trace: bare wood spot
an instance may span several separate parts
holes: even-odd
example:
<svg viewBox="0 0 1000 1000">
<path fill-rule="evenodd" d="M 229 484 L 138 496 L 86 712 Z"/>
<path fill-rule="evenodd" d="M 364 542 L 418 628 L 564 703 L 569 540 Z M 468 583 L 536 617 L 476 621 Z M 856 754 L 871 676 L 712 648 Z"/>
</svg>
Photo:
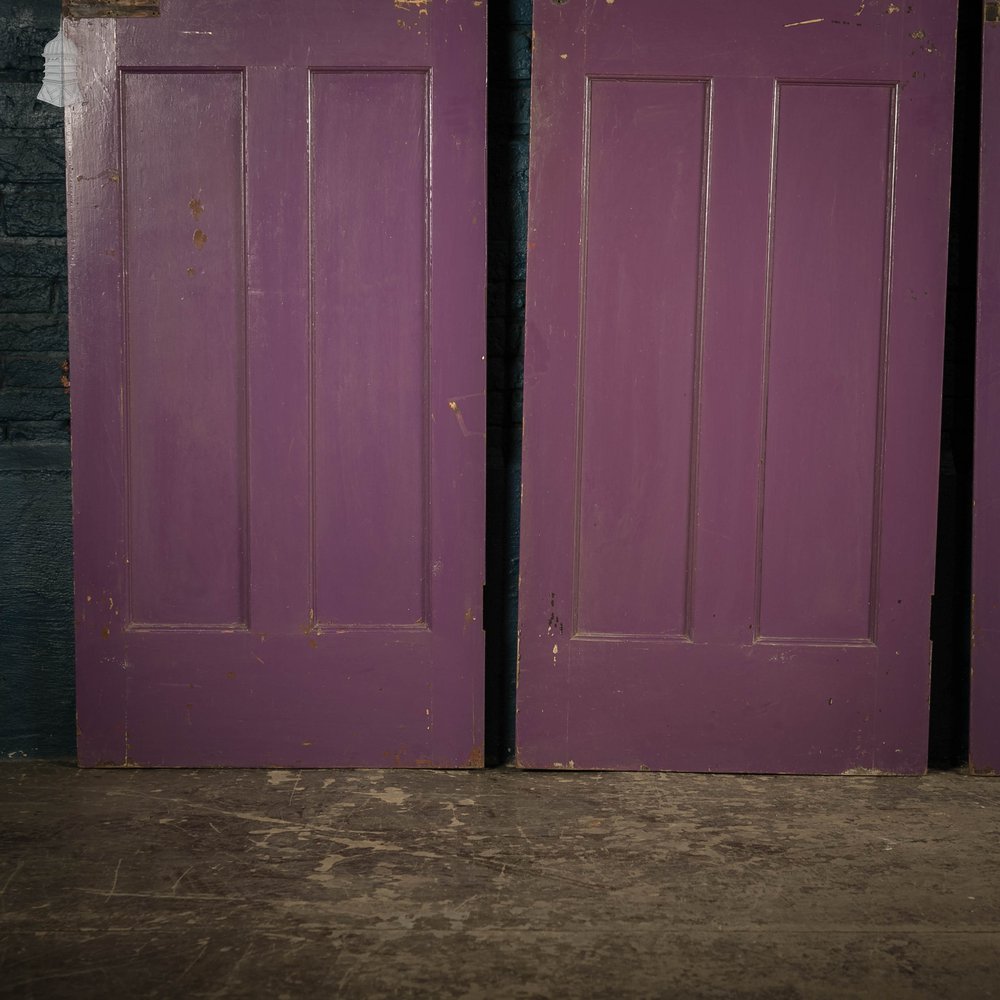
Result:
<svg viewBox="0 0 1000 1000">
<path fill-rule="evenodd" d="M 207 241 L 207 236 L 201 229 L 197 229 L 193 235 L 193 243 L 197 250 L 203 249 Z"/>
</svg>

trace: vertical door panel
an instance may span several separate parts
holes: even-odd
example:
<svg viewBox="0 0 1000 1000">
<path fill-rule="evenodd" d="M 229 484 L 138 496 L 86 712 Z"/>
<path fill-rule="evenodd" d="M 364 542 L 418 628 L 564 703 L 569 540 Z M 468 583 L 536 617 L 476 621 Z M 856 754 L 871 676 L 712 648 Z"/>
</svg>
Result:
<svg viewBox="0 0 1000 1000">
<path fill-rule="evenodd" d="M 244 232 L 243 77 L 239 71 L 166 73 L 125 72 L 121 76 L 124 223 L 126 456 L 128 490 L 129 624 L 155 626 L 246 627 L 245 570 L 246 455 L 245 246 Z M 170 106 L 172 115 L 162 122 L 162 108 Z"/>
<path fill-rule="evenodd" d="M 770 298 L 765 324 L 764 419 L 759 553 L 760 593 L 756 634 L 772 638 L 845 642 L 871 642 L 873 618 L 872 587 L 877 545 L 875 503 L 879 494 L 881 383 L 890 248 L 887 244 L 896 95 L 894 86 L 781 85 L 777 88 L 771 205 Z"/>
<path fill-rule="evenodd" d="M 705 82 L 598 79 L 590 82 L 586 195 L 586 266 L 582 358 L 580 490 L 577 601 L 574 630 L 583 634 L 683 636 L 688 630 L 690 529 L 689 508 L 701 309 L 701 257 L 707 102 Z M 620 438 L 610 438 L 601 431 L 612 424 L 629 430 Z M 663 134 L 672 135 L 671 148 L 663 149 Z M 608 579 L 621 581 L 612 592 L 605 586 Z M 621 222 L 627 224 L 627 238 L 621 239 Z"/>
<path fill-rule="evenodd" d="M 473 4 L 410 8 L 292 0 L 288 3 L 174 0 L 157 20 L 73 24 L 86 102 L 69 113 L 74 450 L 80 758 L 84 764 L 356 766 L 474 766 L 481 763 L 482 632 L 478 623 L 482 580 L 485 10 Z"/>
<path fill-rule="evenodd" d="M 526 363 L 518 757 L 523 766 L 775 771 L 920 771 L 925 765 L 929 625 L 944 292 L 954 2 L 929 0 L 904 6 L 820 2 L 803 18 L 800 4 L 634 1 L 627 4 L 542 4 L 536 9 Z"/>
<path fill-rule="evenodd" d="M 428 155 L 427 104 L 428 77 L 425 72 L 329 73 L 312 73 L 310 172 L 312 252 L 313 421 L 315 614 L 317 622 L 347 626 L 423 626 L 427 621 L 425 596 L 428 433 L 427 392 Z"/>
<path fill-rule="evenodd" d="M 979 294 L 976 371 L 973 537 L 972 664 L 970 719 L 970 767 L 978 774 L 1000 774 L 1000 461 L 1000 394 L 997 390 L 1000 361 L 1000 228 L 995 224 L 1000 210 L 1000 195 L 990 181 L 993 165 L 1000 154 L 1000 118 L 995 97 L 1000 87 L 1000 24 L 992 4 L 984 5 L 988 13 L 983 28 L 983 71 L 981 141 L 981 181 L 979 195 Z"/>
</svg>

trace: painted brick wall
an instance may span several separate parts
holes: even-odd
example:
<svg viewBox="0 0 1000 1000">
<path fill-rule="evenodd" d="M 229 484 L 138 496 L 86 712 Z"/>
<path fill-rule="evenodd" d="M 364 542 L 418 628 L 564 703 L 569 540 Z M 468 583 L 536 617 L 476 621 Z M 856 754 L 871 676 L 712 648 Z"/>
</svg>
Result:
<svg viewBox="0 0 1000 1000">
<path fill-rule="evenodd" d="M 59 0 L 0 0 L 0 756 L 68 754 L 74 747 L 73 655 L 68 398 L 61 381 L 67 352 L 63 111 L 35 101 L 42 77 L 42 47 L 59 29 Z"/>
</svg>

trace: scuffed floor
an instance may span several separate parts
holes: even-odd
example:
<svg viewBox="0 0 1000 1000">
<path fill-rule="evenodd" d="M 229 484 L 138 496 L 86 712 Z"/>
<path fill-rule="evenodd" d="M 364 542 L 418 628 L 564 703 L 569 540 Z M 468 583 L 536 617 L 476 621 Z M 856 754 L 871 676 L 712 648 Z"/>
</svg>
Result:
<svg viewBox="0 0 1000 1000">
<path fill-rule="evenodd" d="M 65 763 L 11 762 L 0 765 L 0 995 L 26 998 L 79 997 L 484 997 L 955 998 L 1000 996 L 1000 781 L 949 773 L 920 778 L 807 778 L 575 773 L 366 771 L 78 771 Z"/>
</svg>

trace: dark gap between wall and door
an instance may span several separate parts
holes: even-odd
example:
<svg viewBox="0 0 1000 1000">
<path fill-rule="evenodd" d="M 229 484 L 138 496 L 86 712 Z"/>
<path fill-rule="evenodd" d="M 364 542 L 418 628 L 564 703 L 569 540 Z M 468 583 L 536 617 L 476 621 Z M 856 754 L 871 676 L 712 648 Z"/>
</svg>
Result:
<svg viewBox="0 0 1000 1000">
<path fill-rule="evenodd" d="M 983 8 L 981 0 L 959 0 L 948 274 L 935 582 L 931 624 L 932 653 L 928 764 L 933 770 L 964 765 L 968 758 L 968 743 L 971 619 L 971 582 L 975 355 L 978 281 L 977 250 Z"/>
<path fill-rule="evenodd" d="M 487 469 L 485 625 L 486 654 L 485 758 L 488 764 L 503 764 L 513 759 L 514 748 L 520 489 L 521 419 L 527 230 L 528 159 L 531 52 L 531 0 L 491 0 L 488 12 L 488 120 Z"/>
</svg>

